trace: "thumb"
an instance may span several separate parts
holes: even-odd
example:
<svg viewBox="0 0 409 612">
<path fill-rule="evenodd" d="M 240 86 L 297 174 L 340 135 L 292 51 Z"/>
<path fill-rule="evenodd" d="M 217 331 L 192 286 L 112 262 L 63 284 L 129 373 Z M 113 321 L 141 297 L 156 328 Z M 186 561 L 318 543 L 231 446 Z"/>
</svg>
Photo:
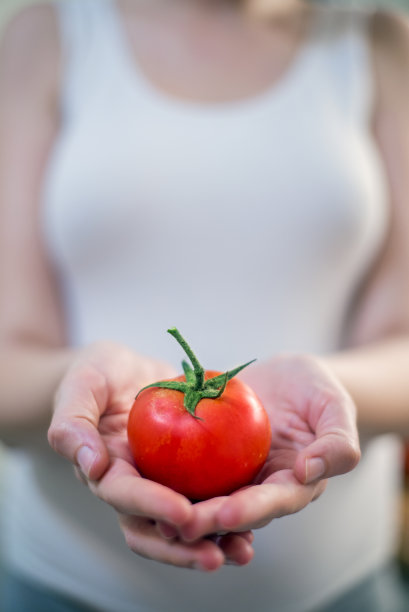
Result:
<svg viewBox="0 0 409 612">
<path fill-rule="evenodd" d="M 108 467 L 110 460 L 108 450 L 98 431 L 99 420 L 107 405 L 108 395 L 107 384 L 105 378 L 100 372 L 79 369 L 69 372 L 61 384 L 56 397 L 53 417 L 48 432 L 48 440 L 51 447 L 58 453 L 80 468 L 83 474 L 90 480 L 98 480 Z"/>
<path fill-rule="evenodd" d="M 295 475 L 300 482 L 304 484 L 309 484 L 315 481 L 346 473 L 352 470 L 358 463 L 360 459 L 360 451 L 358 437 L 347 435 L 344 431 L 327 432 L 311 444 L 298 453 L 294 469 Z"/>
</svg>

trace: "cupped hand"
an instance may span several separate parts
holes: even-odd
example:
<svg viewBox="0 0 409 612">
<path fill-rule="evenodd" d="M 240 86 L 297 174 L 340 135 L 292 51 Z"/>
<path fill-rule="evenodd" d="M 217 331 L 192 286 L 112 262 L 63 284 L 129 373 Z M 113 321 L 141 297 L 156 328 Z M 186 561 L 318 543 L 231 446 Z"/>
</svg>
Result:
<svg viewBox="0 0 409 612">
<path fill-rule="evenodd" d="M 171 377 L 176 373 L 166 364 L 142 357 L 124 346 L 108 342 L 100 342 L 81 350 L 63 379 L 56 394 L 54 411 L 48 434 L 49 443 L 54 450 L 66 458 L 74 465 L 77 475 L 95 495 L 115 508 L 119 515 L 119 522 L 128 546 L 139 555 L 162 562 L 182 567 L 213 570 L 230 561 L 239 564 L 247 562 L 252 556 L 251 533 L 232 534 L 217 538 L 203 538 L 191 543 L 182 542 L 179 538 L 169 535 L 169 529 L 179 530 L 194 517 L 193 506 L 188 499 L 166 487 L 141 477 L 135 468 L 127 441 L 127 420 L 134 398 L 140 389 L 148 384 Z M 159 527 L 163 524 L 168 526 L 168 533 Z"/>
<path fill-rule="evenodd" d="M 352 470 L 358 463 L 360 456 L 359 441 L 356 423 L 356 409 L 351 397 L 322 361 L 312 356 L 297 356 L 283 355 L 265 363 L 252 366 L 240 376 L 256 391 L 268 412 L 272 429 L 272 443 L 268 459 L 254 483 L 226 497 L 218 497 L 195 504 L 193 517 L 176 531 L 185 542 L 196 541 L 207 534 L 246 531 L 264 526 L 274 519 L 298 511 L 322 494 L 326 485 L 326 479 Z"/>
</svg>

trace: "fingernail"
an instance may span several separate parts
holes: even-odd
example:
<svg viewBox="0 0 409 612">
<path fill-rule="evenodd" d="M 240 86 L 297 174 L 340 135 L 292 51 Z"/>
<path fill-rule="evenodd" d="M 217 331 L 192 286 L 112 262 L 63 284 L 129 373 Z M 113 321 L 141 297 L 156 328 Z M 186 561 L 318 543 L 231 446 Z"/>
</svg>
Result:
<svg viewBox="0 0 409 612">
<path fill-rule="evenodd" d="M 311 458 L 306 461 L 306 475 L 305 480 L 306 484 L 313 482 L 317 480 L 324 475 L 325 471 L 325 465 L 324 461 L 320 458 Z"/>
<path fill-rule="evenodd" d="M 81 470 L 86 477 L 89 477 L 90 472 L 93 464 L 95 460 L 96 456 L 95 452 L 91 448 L 87 446 L 81 446 L 77 453 L 77 462 Z"/>
</svg>

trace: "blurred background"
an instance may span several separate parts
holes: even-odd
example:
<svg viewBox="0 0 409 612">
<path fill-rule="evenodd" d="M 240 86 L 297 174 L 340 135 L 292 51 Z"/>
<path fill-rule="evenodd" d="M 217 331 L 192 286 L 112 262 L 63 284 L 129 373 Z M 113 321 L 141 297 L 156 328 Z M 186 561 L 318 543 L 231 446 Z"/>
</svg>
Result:
<svg viewBox="0 0 409 612">
<path fill-rule="evenodd" d="M 401 524 L 401 531 L 400 548 L 397 552 L 397 558 L 402 588 L 400 592 L 396 594 L 396 581 L 391 581 L 390 576 L 385 575 L 380 585 L 381 589 L 380 596 L 383 602 L 385 612 L 398 610 L 403 612 L 409 609 L 409 442 L 404 447 L 402 459 L 402 497 L 398 500 L 399 514 L 397 518 Z M 409 0 L 313 0 L 324 4 L 338 6 L 353 6 L 369 8 L 385 8 L 409 13 Z M 24 6 L 33 3 L 37 0 L 0 0 L 0 34 L 10 18 Z M 0 513 L 1 511 L 2 488 L 1 467 L 5 460 L 5 456 L 0 443 Z M 340 611 L 349 610 L 348 602 L 344 602 Z M 355 598 L 359 598 L 359 593 L 355 593 Z M 363 608 L 362 612 L 372 612 Z M 1 587 L 1 568 L 0 570 L 0 589 Z M 356 601 L 354 601 L 354 611 L 356 608 Z M 0 539 L 0 553 L 2 548 Z M 46 0 L 51 2 L 56 0 Z"/>
<path fill-rule="evenodd" d="M 313 0 L 325 4 L 339 5 L 342 6 L 348 5 L 374 7 L 382 7 L 395 8 L 399 10 L 409 10 L 409 0 Z M 35 2 L 35 0 L 0 0 L 0 28 L 2 28 L 12 14 L 24 6 Z M 47 0 L 50 1 L 59 1 L 57 0 Z"/>
</svg>

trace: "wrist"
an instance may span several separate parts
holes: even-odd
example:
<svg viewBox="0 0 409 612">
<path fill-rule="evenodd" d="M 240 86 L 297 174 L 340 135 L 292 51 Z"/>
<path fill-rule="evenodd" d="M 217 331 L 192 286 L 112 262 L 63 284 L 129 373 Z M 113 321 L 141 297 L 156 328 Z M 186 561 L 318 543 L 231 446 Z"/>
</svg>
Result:
<svg viewBox="0 0 409 612">
<path fill-rule="evenodd" d="M 0 417 L 1 440 L 6 444 L 13 446 L 24 445 L 34 438 L 33 434 L 37 433 L 36 438 L 44 437 L 51 418 L 54 396 L 63 377 L 73 361 L 78 351 L 67 347 L 57 348 L 44 347 L 32 344 L 17 344 L 4 347 L 0 354 L 1 373 L 0 378 L 1 393 L 0 398 L 1 402 Z"/>
</svg>

